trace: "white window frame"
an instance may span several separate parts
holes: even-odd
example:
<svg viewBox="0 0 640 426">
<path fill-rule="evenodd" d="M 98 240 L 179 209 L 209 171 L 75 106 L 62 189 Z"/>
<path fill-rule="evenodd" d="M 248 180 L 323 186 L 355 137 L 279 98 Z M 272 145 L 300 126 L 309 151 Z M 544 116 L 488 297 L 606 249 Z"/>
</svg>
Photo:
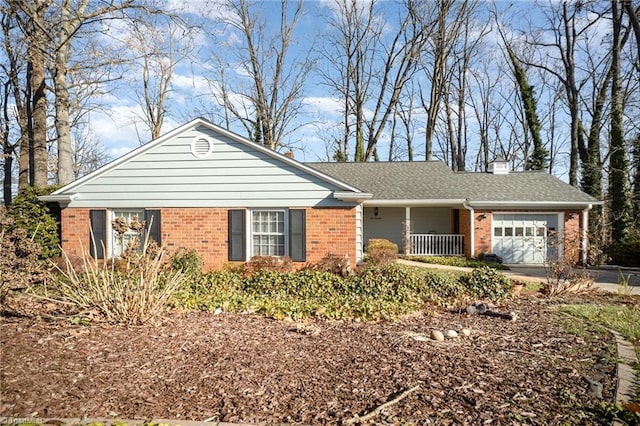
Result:
<svg viewBox="0 0 640 426">
<path fill-rule="evenodd" d="M 254 254 L 254 245 L 253 217 L 254 213 L 261 212 L 279 212 L 283 214 L 283 219 L 284 253 L 281 255 L 271 257 L 284 257 L 289 256 L 289 246 L 288 242 L 289 236 L 289 213 L 287 208 L 260 208 L 256 209 L 249 209 L 246 218 L 245 230 L 247 228 L 246 239 L 246 247 L 248 247 L 247 256 L 248 260 L 255 256 L 271 256 L 269 255 L 262 255 Z"/>
<path fill-rule="evenodd" d="M 107 234 L 109 247 L 107 249 L 109 254 L 109 258 L 115 258 L 120 255 L 116 255 L 116 245 L 118 244 L 115 240 L 116 234 L 113 228 L 112 222 L 117 218 L 116 213 L 137 213 L 139 221 L 145 221 L 145 209 L 125 208 L 121 209 L 112 209 L 108 210 Z"/>
</svg>

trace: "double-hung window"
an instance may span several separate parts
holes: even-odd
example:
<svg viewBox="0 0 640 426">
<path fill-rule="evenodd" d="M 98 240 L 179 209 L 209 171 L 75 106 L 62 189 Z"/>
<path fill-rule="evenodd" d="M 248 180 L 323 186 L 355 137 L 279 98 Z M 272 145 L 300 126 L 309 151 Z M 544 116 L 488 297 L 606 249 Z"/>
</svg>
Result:
<svg viewBox="0 0 640 426">
<path fill-rule="evenodd" d="M 252 256 L 286 256 L 286 228 L 285 219 L 286 215 L 284 210 L 255 210 L 251 212 L 251 240 L 252 246 L 251 250 Z"/>
<path fill-rule="evenodd" d="M 111 238 L 112 256 L 115 257 L 121 256 L 133 240 L 138 237 L 141 244 L 145 236 L 131 228 L 131 225 L 135 223 L 139 223 L 145 220 L 144 210 L 113 210 L 111 217 Z M 117 222 L 115 226 L 113 222 Z"/>
</svg>

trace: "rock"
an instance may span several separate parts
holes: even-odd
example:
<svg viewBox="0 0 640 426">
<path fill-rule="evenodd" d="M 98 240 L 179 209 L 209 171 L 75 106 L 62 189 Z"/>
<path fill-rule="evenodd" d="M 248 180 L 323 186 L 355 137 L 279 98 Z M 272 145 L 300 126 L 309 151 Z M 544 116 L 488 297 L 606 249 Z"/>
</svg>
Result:
<svg viewBox="0 0 640 426">
<path fill-rule="evenodd" d="M 455 338 L 459 337 L 458 333 L 454 330 L 448 330 L 444 332 L 444 337 L 447 338 Z"/>
<path fill-rule="evenodd" d="M 471 334 L 471 330 L 467 328 L 464 328 L 461 330 L 461 334 L 466 337 L 470 336 Z"/>
<path fill-rule="evenodd" d="M 508 313 L 507 316 L 510 321 L 516 321 L 517 317 L 517 315 L 516 313 L 511 311 L 511 312 Z"/>
<path fill-rule="evenodd" d="M 482 303 L 480 303 L 475 305 L 476 312 L 479 314 L 483 314 L 487 312 L 489 309 L 489 308 L 486 304 Z"/>
<path fill-rule="evenodd" d="M 598 398 L 602 398 L 602 393 L 603 387 L 602 383 L 592 380 L 586 377 L 585 378 L 586 382 L 587 380 L 588 386 L 588 390 L 590 394 Z"/>
<path fill-rule="evenodd" d="M 441 331 L 437 330 L 432 330 L 430 336 L 433 340 L 439 341 L 443 341 L 445 340 L 445 336 L 444 335 Z"/>
<path fill-rule="evenodd" d="M 214 315 L 218 315 L 222 313 L 222 309 L 220 308 L 216 308 L 214 312 Z"/>
<path fill-rule="evenodd" d="M 473 305 L 469 305 L 468 307 L 467 305 L 466 312 L 469 314 L 476 314 L 477 312 L 477 310 L 475 306 Z"/>
<path fill-rule="evenodd" d="M 416 334 L 411 336 L 414 340 L 418 341 L 423 342 L 428 340 L 428 337 L 424 335 L 420 334 Z"/>
</svg>

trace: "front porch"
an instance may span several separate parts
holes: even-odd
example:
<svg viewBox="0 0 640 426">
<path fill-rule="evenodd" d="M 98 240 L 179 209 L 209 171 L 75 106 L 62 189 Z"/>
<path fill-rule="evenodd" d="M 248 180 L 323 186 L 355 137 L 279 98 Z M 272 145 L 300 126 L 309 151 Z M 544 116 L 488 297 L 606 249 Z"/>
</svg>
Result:
<svg viewBox="0 0 640 426">
<path fill-rule="evenodd" d="M 369 239 L 380 238 L 386 239 L 398 245 L 400 253 L 407 255 L 422 256 L 470 256 L 469 211 L 460 206 L 432 206 L 427 207 L 385 206 L 373 207 L 365 206 L 363 213 L 363 232 L 365 245 Z"/>
</svg>

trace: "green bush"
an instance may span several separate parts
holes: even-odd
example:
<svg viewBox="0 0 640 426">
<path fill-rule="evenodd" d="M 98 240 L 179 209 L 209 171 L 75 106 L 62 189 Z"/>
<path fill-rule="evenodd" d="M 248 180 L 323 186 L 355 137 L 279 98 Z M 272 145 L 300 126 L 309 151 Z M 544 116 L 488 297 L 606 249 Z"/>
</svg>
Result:
<svg viewBox="0 0 640 426">
<path fill-rule="evenodd" d="M 427 299 L 440 303 L 444 300 L 456 298 L 465 293 L 466 289 L 465 287 L 456 275 L 440 272 L 428 271 L 423 278 L 423 284 L 422 291 L 427 294 Z"/>
<path fill-rule="evenodd" d="M 408 260 L 432 264 L 461 267 L 478 268 L 484 266 L 489 266 L 495 269 L 502 270 L 508 270 L 509 268 L 501 263 L 493 262 L 485 262 L 481 260 L 470 259 L 459 256 L 407 256 L 406 259 Z"/>
<path fill-rule="evenodd" d="M 460 277 L 460 281 L 463 285 L 468 293 L 474 297 L 491 299 L 495 300 L 505 298 L 510 294 L 512 287 L 511 281 L 508 277 L 487 266 L 475 269 L 471 273 L 464 274 Z"/>
<path fill-rule="evenodd" d="M 367 244 L 366 251 L 366 261 L 375 265 L 380 265 L 392 262 L 398 257 L 398 245 L 385 239 L 370 239 Z"/>
<path fill-rule="evenodd" d="M 611 259 L 611 263 L 617 265 L 635 267 L 640 266 L 640 230 L 632 230 L 623 240 L 614 242 L 610 245 L 606 251 L 608 255 Z"/>
<path fill-rule="evenodd" d="M 39 200 L 37 196 L 47 195 L 54 191 L 59 186 L 50 186 L 42 188 L 32 187 L 27 187 L 19 194 L 15 198 L 7 210 L 7 216 L 13 218 L 14 222 L 9 231 L 18 228 L 23 228 L 34 242 L 40 246 L 40 258 L 45 259 L 60 255 L 59 221 L 46 203 Z"/>
<path fill-rule="evenodd" d="M 191 277 L 196 277 L 202 274 L 203 261 L 197 251 L 193 250 L 180 249 L 171 255 L 170 259 L 170 263 L 172 270 L 181 271 Z"/>
</svg>

